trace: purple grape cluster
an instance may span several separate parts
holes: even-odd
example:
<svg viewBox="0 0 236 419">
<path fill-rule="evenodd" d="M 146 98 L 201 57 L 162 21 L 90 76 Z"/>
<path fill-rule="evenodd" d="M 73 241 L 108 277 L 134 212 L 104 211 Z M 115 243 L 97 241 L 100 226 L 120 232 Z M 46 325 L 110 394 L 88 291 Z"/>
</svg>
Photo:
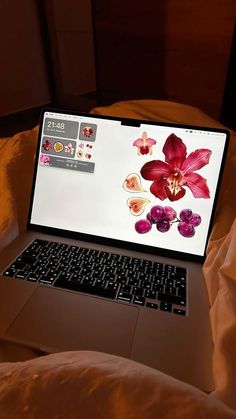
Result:
<svg viewBox="0 0 236 419">
<path fill-rule="evenodd" d="M 163 207 L 159 205 L 154 205 L 151 209 L 147 214 L 145 219 L 138 220 L 135 224 L 135 230 L 140 234 L 144 234 L 148 232 L 152 229 L 152 225 L 155 224 L 158 231 L 164 233 L 170 230 L 170 228 L 174 223 L 178 223 L 178 230 L 181 235 L 189 238 L 194 236 L 195 232 L 195 227 L 201 224 L 201 218 L 199 214 L 193 213 L 191 209 L 183 209 L 180 213 L 178 218 L 176 211 L 171 207 L 167 206 Z"/>
<path fill-rule="evenodd" d="M 199 226 L 201 222 L 201 217 L 199 214 L 193 213 L 191 209 L 185 209 L 180 212 L 179 217 L 180 219 L 178 225 L 178 230 L 181 235 L 185 237 L 190 237 L 194 236 L 195 232 L 195 227 Z"/>
</svg>

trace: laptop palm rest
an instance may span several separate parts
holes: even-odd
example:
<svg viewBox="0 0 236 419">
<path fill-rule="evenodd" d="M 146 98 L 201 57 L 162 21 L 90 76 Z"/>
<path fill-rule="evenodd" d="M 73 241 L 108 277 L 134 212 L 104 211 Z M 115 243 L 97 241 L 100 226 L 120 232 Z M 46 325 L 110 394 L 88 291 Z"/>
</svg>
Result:
<svg viewBox="0 0 236 419">
<path fill-rule="evenodd" d="M 62 290 L 40 286 L 35 292 L 7 331 L 7 336 L 11 339 L 21 342 L 27 342 L 27 345 L 31 345 L 40 349 L 43 348 L 52 348 L 55 350 L 93 350 L 106 352 L 126 357 L 130 357 L 132 346 L 138 315 L 138 309 L 126 305 L 121 303 L 116 303 L 98 298 Z"/>
<path fill-rule="evenodd" d="M 24 286 L 22 286 L 22 282 L 17 279 L 13 279 L 7 280 L 0 276 L 0 335 L 3 336 L 9 326 L 13 321 L 24 305 L 34 292 L 37 286 L 33 283 L 29 282 L 24 282 Z"/>
</svg>

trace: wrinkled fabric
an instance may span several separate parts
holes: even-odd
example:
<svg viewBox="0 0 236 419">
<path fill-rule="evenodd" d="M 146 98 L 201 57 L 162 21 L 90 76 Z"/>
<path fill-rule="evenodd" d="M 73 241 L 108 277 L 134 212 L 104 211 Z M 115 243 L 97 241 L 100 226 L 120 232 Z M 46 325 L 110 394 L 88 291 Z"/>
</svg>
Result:
<svg viewBox="0 0 236 419">
<path fill-rule="evenodd" d="M 0 365 L 0 419 L 26 418 L 43 419 L 143 419 L 236 419 L 236 413 L 211 396 L 205 394 L 195 388 L 174 379 L 156 370 L 126 359 L 103 353 L 81 351 L 56 354 L 21 363 L 7 363 Z"/>
<path fill-rule="evenodd" d="M 34 158 L 38 128 L 20 133 L 19 133 L 10 138 L 0 139 L 0 252 L 5 247 L 22 231 L 26 229 L 26 225 L 31 187 L 33 174 Z"/>
</svg>

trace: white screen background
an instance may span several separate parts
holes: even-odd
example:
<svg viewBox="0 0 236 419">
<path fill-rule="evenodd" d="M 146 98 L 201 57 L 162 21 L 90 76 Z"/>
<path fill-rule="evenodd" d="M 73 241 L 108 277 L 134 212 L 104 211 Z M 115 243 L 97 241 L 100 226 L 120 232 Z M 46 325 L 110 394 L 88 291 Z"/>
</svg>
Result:
<svg viewBox="0 0 236 419">
<path fill-rule="evenodd" d="M 98 126 L 94 146 L 94 156 L 95 168 L 94 173 L 87 173 L 54 167 L 38 165 L 31 219 L 31 223 L 49 227 L 95 235 L 129 242 L 198 255 L 203 255 L 205 247 L 211 214 L 225 142 L 225 135 L 221 133 L 208 132 L 178 128 L 148 125 L 137 127 L 121 126 L 119 121 L 77 117 L 78 122 L 94 123 Z M 161 201 L 148 191 L 153 182 L 142 179 L 142 186 L 148 192 L 127 192 L 122 186 L 127 176 L 131 173 L 140 174 L 140 169 L 146 162 L 157 159 L 164 161 L 164 155 L 162 149 L 167 138 L 172 132 L 181 138 L 187 147 L 187 155 L 199 148 L 209 148 L 212 152 L 209 164 L 196 172 L 206 179 L 210 192 L 210 199 L 194 198 L 190 189 L 186 187 L 186 195 L 178 201 L 172 202 L 167 199 Z M 137 220 L 144 218 L 153 205 L 170 206 L 176 210 L 177 214 L 184 208 L 188 208 L 201 215 L 202 221 L 192 238 L 185 238 L 179 234 L 176 222 L 167 233 L 160 233 L 154 224 L 151 231 L 145 234 L 139 234 L 134 230 L 134 225 Z M 156 140 L 152 155 L 137 155 L 137 148 L 133 146 L 134 139 L 141 138 L 144 131 L 152 138 Z M 126 201 L 131 197 L 141 197 L 149 199 L 150 203 L 146 206 L 142 215 L 138 216 L 132 215 Z M 50 114 L 57 118 L 57 114 Z M 64 120 L 68 117 L 63 115 Z"/>
</svg>

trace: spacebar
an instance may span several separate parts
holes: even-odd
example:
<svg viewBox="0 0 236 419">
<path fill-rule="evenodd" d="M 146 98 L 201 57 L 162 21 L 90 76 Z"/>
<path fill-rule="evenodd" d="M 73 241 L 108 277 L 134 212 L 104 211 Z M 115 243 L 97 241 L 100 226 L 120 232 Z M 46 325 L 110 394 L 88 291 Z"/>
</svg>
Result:
<svg viewBox="0 0 236 419">
<path fill-rule="evenodd" d="M 99 296 L 107 298 L 114 299 L 116 295 L 116 291 L 99 287 L 94 286 L 81 283 L 72 282 L 59 280 L 55 280 L 54 286 L 79 292 L 81 292 Z"/>
</svg>

